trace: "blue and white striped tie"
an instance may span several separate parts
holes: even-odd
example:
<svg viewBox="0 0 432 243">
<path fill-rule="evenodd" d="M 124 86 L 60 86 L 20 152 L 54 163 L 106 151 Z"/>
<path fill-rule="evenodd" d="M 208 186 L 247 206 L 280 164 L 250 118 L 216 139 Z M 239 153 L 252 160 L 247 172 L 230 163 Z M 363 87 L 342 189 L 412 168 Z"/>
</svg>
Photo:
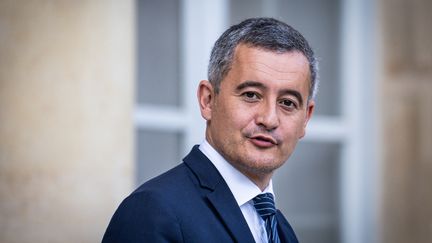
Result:
<svg viewBox="0 0 432 243">
<path fill-rule="evenodd" d="M 260 194 L 254 198 L 253 199 L 254 206 L 259 214 L 265 222 L 268 240 L 269 243 L 280 243 L 280 241 L 277 230 L 276 211 L 273 194 L 269 193 L 264 193 L 266 194 Z"/>
</svg>

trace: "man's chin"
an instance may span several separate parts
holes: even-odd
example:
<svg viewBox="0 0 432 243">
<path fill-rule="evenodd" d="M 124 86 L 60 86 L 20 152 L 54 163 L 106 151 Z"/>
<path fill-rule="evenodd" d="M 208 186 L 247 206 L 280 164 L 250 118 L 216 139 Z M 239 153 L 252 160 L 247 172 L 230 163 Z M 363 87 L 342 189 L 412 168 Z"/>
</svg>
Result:
<svg viewBox="0 0 432 243">
<path fill-rule="evenodd" d="M 284 161 L 275 161 L 275 159 L 274 158 L 257 157 L 252 160 L 252 159 L 245 163 L 245 164 L 251 172 L 262 174 L 267 174 L 272 173 L 277 169 L 281 167 L 284 163 Z M 260 158 L 262 158 L 257 160 L 256 158 Z"/>
</svg>

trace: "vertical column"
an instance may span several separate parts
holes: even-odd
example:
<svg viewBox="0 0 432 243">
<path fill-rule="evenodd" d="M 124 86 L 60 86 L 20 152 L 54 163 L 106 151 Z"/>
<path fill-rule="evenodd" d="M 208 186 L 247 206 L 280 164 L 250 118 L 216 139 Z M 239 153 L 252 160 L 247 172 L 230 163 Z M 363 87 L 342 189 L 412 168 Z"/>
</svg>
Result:
<svg viewBox="0 0 432 243">
<path fill-rule="evenodd" d="M 131 188 L 133 180 L 133 131 L 132 122 L 134 67 L 134 16 L 133 1 L 20 1 L 6 0 L 0 2 L 0 236 L 0 242 L 99 242 L 115 207 Z"/>
<path fill-rule="evenodd" d="M 395 1 L 381 0 L 381 7 L 382 38 L 381 47 L 382 51 L 381 86 L 381 111 L 383 150 L 383 157 L 382 174 L 383 178 L 382 199 L 382 242 L 387 243 L 418 242 L 432 242 L 432 190 L 427 186 L 431 184 L 432 172 L 432 155 L 431 151 L 432 119 L 430 91 L 432 90 L 432 49 L 430 44 L 432 40 L 432 34 L 430 30 L 432 2 L 428 0 L 399 0 Z"/>
<path fill-rule="evenodd" d="M 187 153 L 192 146 L 204 140 L 205 122 L 201 116 L 197 102 L 196 92 L 200 80 L 207 79 L 207 67 L 211 50 L 214 43 L 227 26 L 226 22 L 228 9 L 228 0 L 213 1 L 209 0 L 196 1 L 192 0 L 182 0 L 182 7 L 183 24 L 182 29 L 183 33 L 182 40 L 182 50 L 186 51 L 182 54 L 183 58 L 182 65 L 184 85 L 182 90 L 183 94 L 188 126 L 187 128 L 183 153 Z"/>
<path fill-rule="evenodd" d="M 347 130 L 347 139 L 343 142 L 342 161 L 340 168 L 341 178 L 340 182 L 341 198 L 341 242 L 351 243 L 376 242 L 376 227 L 375 222 L 376 200 L 374 187 L 377 183 L 375 171 L 377 170 L 375 151 L 376 140 L 375 125 L 373 118 L 375 111 L 375 70 L 374 61 L 376 57 L 375 48 L 375 31 L 373 23 L 375 19 L 375 3 L 371 0 L 359 1 L 353 0 L 341 1 L 342 10 L 341 27 L 341 61 L 342 65 L 341 72 L 342 107 L 343 121 Z"/>
</svg>

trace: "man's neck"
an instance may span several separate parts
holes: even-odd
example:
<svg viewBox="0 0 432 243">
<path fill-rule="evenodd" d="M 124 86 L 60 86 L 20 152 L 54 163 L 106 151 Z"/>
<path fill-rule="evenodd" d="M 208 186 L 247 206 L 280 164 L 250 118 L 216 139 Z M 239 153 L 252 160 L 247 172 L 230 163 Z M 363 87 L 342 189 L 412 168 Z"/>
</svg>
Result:
<svg viewBox="0 0 432 243">
<path fill-rule="evenodd" d="M 247 177 L 262 191 L 264 191 L 268 186 L 272 177 L 273 173 L 265 173 L 267 174 L 261 173 L 256 173 L 250 172 L 242 168 L 239 168 L 235 165 L 230 162 L 229 163 Z"/>
<path fill-rule="evenodd" d="M 226 162 L 227 162 L 238 171 L 248 178 L 251 181 L 262 191 L 266 189 L 270 182 L 273 174 L 273 172 L 268 173 L 252 171 L 251 170 L 250 168 L 241 167 L 241 166 L 226 159 L 222 153 L 220 153 L 208 138 L 206 138 L 206 142 L 221 156 L 223 157 Z"/>
</svg>

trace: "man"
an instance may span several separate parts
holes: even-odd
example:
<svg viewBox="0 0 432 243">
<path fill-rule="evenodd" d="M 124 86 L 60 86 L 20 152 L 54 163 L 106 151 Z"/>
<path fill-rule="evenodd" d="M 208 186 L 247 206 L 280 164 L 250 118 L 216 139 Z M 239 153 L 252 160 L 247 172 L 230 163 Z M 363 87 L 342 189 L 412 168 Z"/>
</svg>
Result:
<svg viewBox="0 0 432 243">
<path fill-rule="evenodd" d="M 217 40 L 211 54 L 208 77 L 209 81 L 201 81 L 197 90 L 198 101 L 203 118 L 207 121 L 205 140 L 202 144 L 193 148 L 180 165 L 165 173 L 145 183 L 123 201 L 115 213 L 103 238 L 103 242 L 286 242 L 298 242 L 295 233 L 280 211 L 275 210 L 272 183 L 271 179 L 274 171 L 284 164 L 295 148 L 297 141 L 305 135 L 305 128 L 314 110 L 314 97 L 316 90 L 316 64 L 312 49 L 301 34 L 286 24 L 270 18 L 257 18 L 246 20 L 230 28 Z"/>
</svg>

